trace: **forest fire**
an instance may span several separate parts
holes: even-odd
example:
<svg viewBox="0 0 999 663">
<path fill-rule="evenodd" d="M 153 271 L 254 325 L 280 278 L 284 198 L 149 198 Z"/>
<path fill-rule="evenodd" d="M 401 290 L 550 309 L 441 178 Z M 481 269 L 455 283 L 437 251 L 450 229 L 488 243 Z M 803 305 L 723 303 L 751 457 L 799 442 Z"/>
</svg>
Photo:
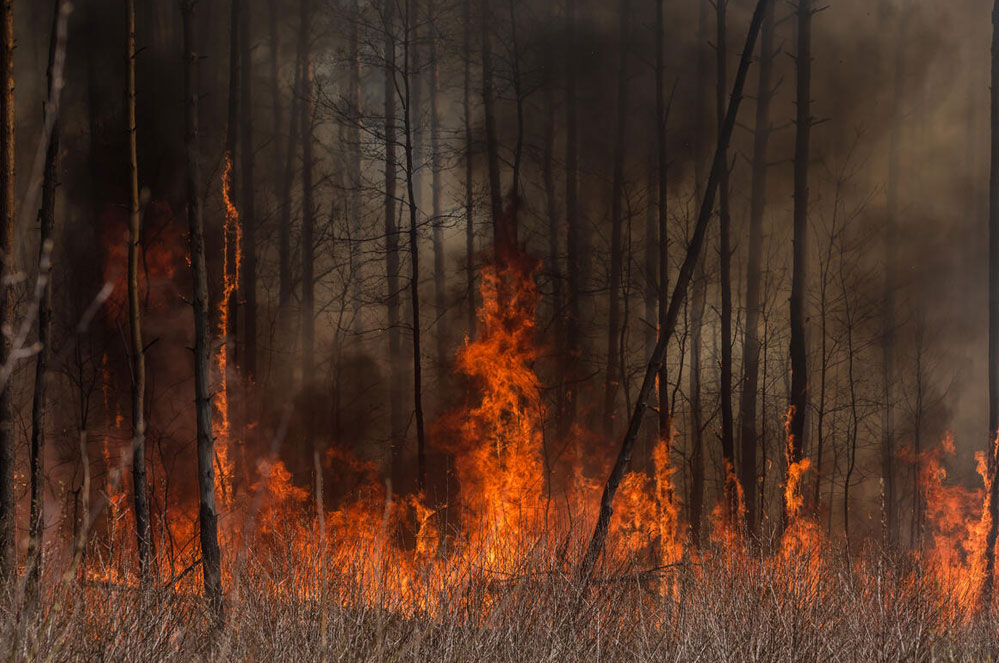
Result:
<svg viewBox="0 0 999 663">
<path fill-rule="evenodd" d="M 991 29 L 981 5 L 884 0 L 634 3 L 467 0 L 233 0 L 217 3 L 117 0 L 0 2 L 0 482 L 0 656 L 11 661 L 567 661 L 914 662 L 995 660 L 999 539 L 999 174 L 999 110 L 999 0 Z"/>
</svg>

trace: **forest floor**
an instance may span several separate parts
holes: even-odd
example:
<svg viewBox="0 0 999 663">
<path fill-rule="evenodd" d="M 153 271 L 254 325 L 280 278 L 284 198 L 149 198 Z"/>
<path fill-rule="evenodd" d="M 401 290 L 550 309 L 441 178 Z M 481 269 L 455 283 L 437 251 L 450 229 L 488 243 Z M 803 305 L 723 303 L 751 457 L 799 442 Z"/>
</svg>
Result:
<svg viewBox="0 0 999 663">
<path fill-rule="evenodd" d="M 788 661 L 976 661 L 999 661 L 999 610 L 966 610 L 959 600 L 949 600 L 909 556 L 825 554 L 767 558 L 733 553 L 719 545 L 699 559 L 642 572 L 636 569 L 602 573 L 584 586 L 562 563 L 536 560 L 513 574 L 465 574 L 456 586 L 434 586 L 433 581 L 410 583 L 403 593 L 343 574 L 307 591 L 293 590 L 279 565 L 252 564 L 228 585 L 224 621 L 219 625 L 203 601 L 191 592 L 97 581 L 58 583 L 45 590 L 42 610 L 26 608 L 22 593 L 15 591 L 0 605 L 0 653 L 5 661 L 408 661 L 475 662 L 510 661 Z"/>
</svg>

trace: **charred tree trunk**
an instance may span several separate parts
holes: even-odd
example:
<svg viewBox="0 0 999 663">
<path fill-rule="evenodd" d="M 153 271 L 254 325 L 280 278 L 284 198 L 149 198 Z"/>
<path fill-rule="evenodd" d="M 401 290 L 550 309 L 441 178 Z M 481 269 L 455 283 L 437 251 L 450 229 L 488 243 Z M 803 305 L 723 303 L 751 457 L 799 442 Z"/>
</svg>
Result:
<svg viewBox="0 0 999 663">
<path fill-rule="evenodd" d="M 361 244 L 363 206 L 362 199 L 362 155 L 361 150 L 363 122 L 363 103 L 361 59 L 361 14 L 358 0 L 352 0 L 351 7 L 350 48 L 350 60 L 351 64 L 349 85 L 350 123 L 350 155 L 351 171 L 348 175 L 351 187 L 350 198 L 350 240 L 349 252 L 350 266 L 349 273 L 353 283 L 353 325 L 356 331 L 360 323 L 362 295 L 359 256 L 359 248 Z"/>
<path fill-rule="evenodd" d="M 279 267 L 278 310 L 277 314 L 280 343 L 294 347 L 294 343 L 291 307 L 293 289 L 291 267 L 291 243 L 292 195 L 295 179 L 295 157 L 297 156 L 298 138 L 301 127 L 301 114 L 299 110 L 301 103 L 305 43 L 300 41 L 297 49 L 295 73 L 289 116 L 289 133 L 286 145 L 284 168 L 279 198 L 280 212 L 278 227 L 278 257 Z M 292 360 L 293 350 L 283 352 L 280 361 L 282 366 L 279 370 L 279 382 L 282 388 L 290 389 L 292 385 Z M 271 37 L 277 39 L 276 31 Z M 278 83 L 275 79 L 275 91 Z"/>
<path fill-rule="evenodd" d="M 486 142 L 491 211 L 492 216 L 494 248 L 498 260 L 502 264 L 507 257 L 506 251 L 516 246 L 516 228 L 504 217 L 500 176 L 498 139 L 496 126 L 494 90 L 490 36 L 490 25 L 491 17 L 490 0 L 481 0 L 481 21 L 482 89 Z"/>
<path fill-rule="evenodd" d="M 628 83 L 627 76 L 629 41 L 629 22 L 630 0 L 621 0 L 619 10 L 619 56 L 617 76 L 617 117 L 614 149 L 611 200 L 612 216 L 607 358 L 605 376 L 603 414 L 603 432 L 605 437 L 612 438 L 614 431 L 616 393 L 620 381 L 617 358 L 621 325 L 620 296 L 622 273 L 622 238 L 623 216 L 624 160 L 628 107 Z M 657 87 L 661 93 L 660 71 L 657 67 Z M 657 116 L 657 127 L 661 122 L 661 118 Z M 657 44 L 660 44 L 661 37 L 657 37 Z"/>
<path fill-rule="evenodd" d="M 474 257 L 473 182 L 471 103 L 471 17 L 470 0 L 463 0 L 463 18 L 464 22 L 463 37 L 464 64 L 463 79 L 464 158 L 465 166 L 464 199 L 465 223 L 467 299 L 467 333 L 470 339 L 474 337 L 476 327 L 475 323 L 476 309 Z"/>
<path fill-rule="evenodd" d="M 300 103 L 301 146 L 303 163 L 302 174 L 302 302 L 301 319 L 302 381 L 307 390 L 314 378 L 315 357 L 314 352 L 315 321 L 314 308 L 314 245 L 315 215 L 312 161 L 313 125 L 313 68 L 311 50 L 308 43 L 311 20 L 311 0 L 301 0 L 301 21 L 299 38 L 303 49 L 302 96 Z"/>
<path fill-rule="evenodd" d="M 3 0 L 3 34 L 0 46 L 0 74 L 5 78 L 0 98 L 0 113 L 2 124 L 0 131 L 0 175 L 2 187 L 0 194 L 0 251 L 4 263 L 2 272 L 6 277 L 14 272 L 15 161 L 14 157 L 15 113 L 13 68 L 15 42 L 14 31 L 13 0 Z M 9 380 L 0 386 L 0 581 L 12 579 L 16 570 L 15 540 L 16 542 L 14 484 L 15 444 L 12 405 L 12 392 Z M 12 287 L 8 281 L 0 289 L 0 326 L 8 330 L 13 324 L 13 296 Z M 6 365 L 11 359 L 11 346 L 8 334 L 0 334 L 0 365 Z"/>
<path fill-rule="evenodd" d="M 257 356 L 256 225 L 252 111 L 250 24 L 250 4 L 241 11 L 239 26 L 240 58 L 240 125 L 241 203 L 240 216 L 243 240 L 239 290 L 243 314 L 242 352 L 236 352 L 241 357 L 246 397 L 257 376 Z"/>
<path fill-rule="evenodd" d="M 442 184 L 441 161 L 441 136 L 439 99 L 440 93 L 440 66 L 438 50 L 438 37 L 436 24 L 437 16 L 434 0 L 428 0 L 428 14 L 430 58 L 430 130 L 432 185 L 432 234 L 434 263 L 435 311 L 437 321 L 436 350 L 436 364 L 442 375 L 448 362 L 447 356 L 448 338 L 446 320 L 446 269 L 443 236 Z"/>
<path fill-rule="evenodd" d="M 563 381 L 564 403 L 559 419 L 558 437 L 563 440 L 575 423 L 578 384 L 575 378 L 578 372 L 574 368 L 581 357 L 580 338 L 580 317 L 581 279 L 580 268 L 581 234 L 578 205 L 578 125 L 576 91 L 575 34 L 575 24 L 576 0 L 566 0 L 566 51 L 565 56 L 566 78 L 566 215 L 567 259 L 566 263 L 568 298 L 567 305 L 565 349 L 561 354 L 562 362 L 559 378 Z"/>
<path fill-rule="evenodd" d="M 412 317 L 412 332 L 414 405 L 417 441 L 417 488 L 422 493 L 426 486 L 426 445 L 422 398 L 422 373 L 419 281 L 418 210 L 415 192 L 414 173 L 414 142 L 413 138 L 411 77 L 414 73 L 411 69 L 411 60 L 414 50 L 411 42 L 415 20 L 418 16 L 416 0 L 409 0 L 406 10 L 404 32 L 403 95 L 407 194 L 409 211 L 409 236 L 411 269 L 410 286 Z"/>
<path fill-rule="evenodd" d="M 796 129 L 794 165 L 793 259 L 790 305 L 790 333 L 791 385 L 789 411 L 789 462 L 796 463 L 802 460 L 805 442 L 808 393 L 805 317 L 808 265 L 807 261 L 808 201 L 808 174 L 810 150 L 810 132 L 812 121 L 810 113 L 811 65 L 811 21 L 813 13 L 811 0 L 797 0 L 797 53 L 796 57 L 797 99 Z M 789 514 L 785 495 L 784 520 L 786 525 Z"/>
<path fill-rule="evenodd" d="M 725 117 L 720 130 L 711 169 L 691 240 L 671 296 L 665 324 L 661 329 L 655 350 L 649 362 L 628 428 L 618 455 L 603 491 L 596 527 L 579 570 L 581 577 L 589 578 L 603 549 L 613 509 L 613 499 L 630 461 L 632 451 L 640 430 L 642 419 L 654 387 L 660 362 L 664 361 L 666 348 L 680 314 L 715 206 L 715 196 L 720 180 L 727 165 L 724 159 L 736 121 L 745 81 L 758 35 L 769 0 L 759 0 L 753 13 Z"/>
<path fill-rule="evenodd" d="M 399 283 L 399 241 L 396 214 L 397 167 L 396 142 L 396 67 L 393 1 L 385 0 L 384 5 L 385 40 L 384 44 L 385 70 L 384 90 L 385 186 L 385 212 L 384 227 L 386 242 L 387 313 L 390 377 L 390 423 L 392 478 L 395 485 L 401 485 L 401 456 L 406 424 L 401 379 L 401 348 Z"/>
<path fill-rule="evenodd" d="M 668 306 L 667 295 L 669 283 L 669 234 L 667 224 L 668 215 L 667 162 L 666 130 L 667 114 L 665 94 L 664 30 L 663 1 L 657 0 L 656 9 L 656 65 L 655 69 L 656 81 L 656 167 L 658 244 L 658 321 L 660 327 L 665 321 L 665 317 Z M 661 440 L 669 440 L 671 436 L 672 414 L 668 391 L 668 364 L 664 360 L 659 367 L 658 382 L 659 387 L 658 400 L 658 435 Z"/>
<path fill-rule="evenodd" d="M 241 136 L 240 127 L 242 116 L 240 108 L 243 97 L 241 93 L 242 77 L 241 67 L 240 26 L 244 12 L 243 0 L 230 0 L 229 69 L 225 155 L 230 169 L 227 194 L 235 212 L 233 218 L 228 218 L 223 232 L 226 234 L 225 273 L 230 278 L 238 278 L 240 269 L 240 217 L 243 209 L 241 191 L 242 164 L 238 162 Z M 239 352 L 239 336 L 238 329 L 241 292 L 237 281 L 232 288 L 227 281 L 223 286 L 228 295 L 224 303 L 226 319 L 225 336 L 220 342 L 229 347 L 228 361 L 235 366 L 242 358 Z M 226 403 L 235 402 L 229 393 L 234 386 L 231 381 L 225 380 Z"/>
<path fill-rule="evenodd" d="M 889 100 L 889 133 L 888 176 L 886 190 L 886 213 L 884 235 L 884 258 L 882 354 L 884 412 L 883 417 L 881 447 L 881 475 L 884 482 L 886 517 L 889 545 L 896 545 L 899 533 L 898 510 L 896 491 L 896 474 L 893 467 L 894 453 L 894 382 L 897 378 L 895 368 L 895 299 L 897 264 L 896 257 L 900 159 L 899 154 L 902 117 L 901 100 L 904 94 L 905 64 L 905 27 L 907 8 L 903 1 L 900 16 L 894 59 L 894 73 L 893 90 Z"/>
<path fill-rule="evenodd" d="M 772 5 L 765 16 L 760 38 L 758 86 L 752 165 L 746 288 L 746 313 L 743 348 L 743 373 L 741 404 L 741 461 L 739 478 L 744 497 L 746 529 L 750 536 L 756 534 L 758 479 L 757 459 L 758 455 L 757 400 L 759 385 L 760 342 L 759 329 L 762 306 L 761 302 L 762 276 L 763 226 L 767 192 L 768 145 L 770 132 L 770 105 L 772 94 L 771 82 L 774 51 L 774 15 Z"/>
<path fill-rule="evenodd" d="M 543 172 L 548 228 L 548 261 L 547 270 L 552 286 L 552 302 L 554 338 L 564 339 L 563 283 L 560 265 L 560 241 L 561 231 L 555 181 L 555 82 L 554 68 L 556 64 L 555 48 L 552 40 L 547 40 L 544 51 L 544 103 L 545 107 L 544 134 Z M 564 406 L 564 379 L 560 378 L 556 386 L 556 392 L 554 400 L 557 414 L 560 420 Z M 546 0 L 546 17 L 548 29 L 553 34 L 557 28 L 554 13 L 555 0 Z M 564 347 L 556 345 L 557 360 L 560 368 L 564 366 L 562 355 Z"/>
<path fill-rule="evenodd" d="M 738 514 L 738 498 L 735 483 L 735 460 L 732 393 L 732 307 L 730 218 L 728 150 L 722 154 L 725 165 L 719 180 L 719 240 L 721 307 L 720 316 L 721 333 L 720 404 L 722 424 L 721 438 L 723 470 L 725 474 L 725 497 L 729 522 L 734 525 Z M 716 101 L 718 128 L 720 134 L 724 121 L 727 85 L 727 33 L 726 18 L 727 0 L 716 0 L 717 34 L 717 76 Z"/>
<path fill-rule="evenodd" d="M 986 540 L 985 567 L 982 589 L 982 603 L 985 608 L 991 606 L 993 596 L 995 567 L 995 550 L 999 525 L 999 465 L 999 0 L 995 0 L 993 7 L 993 34 L 991 50 L 991 108 L 990 115 L 991 137 L 991 157 L 989 188 L 989 414 L 989 460 L 990 492 L 987 500 L 990 522 Z"/>
<path fill-rule="evenodd" d="M 193 286 L 192 301 L 194 324 L 194 369 L 195 407 L 197 422 L 197 440 L 199 507 L 199 534 L 205 595 L 220 622 L 223 610 L 221 572 L 221 557 L 218 540 L 215 495 L 214 448 L 210 376 L 211 348 L 208 280 L 205 251 L 204 228 L 201 200 L 197 187 L 201 177 L 198 144 L 198 58 L 194 42 L 194 8 L 197 0 L 183 0 L 182 5 L 185 64 L 185 136 L 187 209 Z"/>
<path fill-rule="evenodd" d="M 132 372 L 132 463 L 135 517 L 140 573 L 144 581 L 148 578 L 153 563 L 145 459 L 145 372 L 144 349 L 141 328 L 141 310 L 139 280 L 139 270 L 141 231 L 141 216 L 139 196 L 136 137 L 135 82 L 135 61 L 136 57 L 134 0 L 125 0 L 126 22 L 126 62 L 127 66 L 126 87 L 126 114 L 129 157 L 129 228 L 128 251 L 128 289 L 130 332 L 130 356 Z"/>
<path fill-rule="evenodd" d="M 39 260 L 37 288 L 40 292 L 38 307 L 38 338 L 39 348 L 36 358 L 29 453 L 29 471 L 31 495 L 29 522 L 28 581 L 31 593 L 36 599 L 42 571 L 44 519 L 44 478 L 45 424 L 47 404 L 48 366 L 51 357 L 52 315 L 51 260 L 55 219 L 55 208 L 60 144 L 59 91 L 63 84 L 61 71 L 57 71 L 57 57 L 62 59 L 65 39 L 65 16 L 69 11 L 66 0 L 55 0 L 51 28 L 47 70 L 48 95 L 44 110 L 44 123 L 51 126 L 45 160 L 41 204 L 38 215 L 39 225 Z"/>
<path fill-rule="evenodd" d="M 695 547 L 700 546 L 705 484 L 702 392 L 701 377 L 702 327 L 706 296 L 707 280 L 705 270 L 705 257 L 698 260 L 693 279 L 689 316 L 690 371 L 688 380 L 689 395 L 691 448 L 690 452 L 691 482 L 689 501 L 689 516 L 692 542 Z M 708 117 L 708 107 L 706 82 L 708 74 L 708 57 L 706 51 L 708 40 L 708 0 L 701 0 L 699 10 L 699 24 L 696 103 L 697 109 L 695 113 L 697 126 L 695 133 L 699 141 L 695 155 L 695 188 L 698 196 L 704 189 L 704 162 L 706 150 L 702 141 L 708 130 L 704 119 Z M 665 294 L 661 293 L 661 310 L 665 309 Z"/>
</svg>

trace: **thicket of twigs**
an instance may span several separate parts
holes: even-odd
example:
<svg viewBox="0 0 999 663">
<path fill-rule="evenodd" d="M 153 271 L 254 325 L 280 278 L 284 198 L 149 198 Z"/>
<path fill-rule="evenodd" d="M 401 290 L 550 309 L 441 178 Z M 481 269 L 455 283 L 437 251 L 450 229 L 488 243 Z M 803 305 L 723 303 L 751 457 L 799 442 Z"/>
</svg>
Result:
<svg viewBox="0 0 999 663">
<path fill-rule="evenodd" d="M 219 624 L 196 593 L 160 583 L 143 589 L 120 583 L 73 580 L 46 583 L 40 608 L 34 608 L 18 588 L 8 590 L 0 609 L 0 658 L 10 661 L 497 661 L 995 661 L 999 653 L 999 614 L 988 610 L 972 614 L 947 607 L 911 557 L 869 553 L 860 558 L 829 551 L 822 560 L 736 554 L 718 545 L 696 559 L 652 571 L 635 566 L 604 569 L 585 588 L 562 557 L 546 553 L 534 556 L 508 576 L 470 569 L 450 579 L 446 588 L 428 576 L 416 582 L 408 597 L 359 574 L 330 554 L 328 571 L 322 577 L 290 578 L 315 564 L 291 552 L 267 557 L 248 555 L 239 573 L 230 577 L 224 622 Z"/>
</svg>

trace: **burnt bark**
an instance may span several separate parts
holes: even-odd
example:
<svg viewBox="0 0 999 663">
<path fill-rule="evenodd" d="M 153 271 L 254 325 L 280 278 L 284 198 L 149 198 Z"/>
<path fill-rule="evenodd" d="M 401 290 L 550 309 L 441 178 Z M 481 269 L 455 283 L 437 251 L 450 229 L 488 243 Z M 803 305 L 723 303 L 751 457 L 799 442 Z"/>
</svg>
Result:
<svg viewBox="0 0 999 663">
<path fill-rule="evenodd" d="M 201 175 L 198 142 L 198 56 L 194 41 L 195 0 L 182 0 L 184 53 L 186 189 L 192 280 L 192 303 L 194 323 L 194 380 L 197 444 L 199 503 L 199 537 L 205 595 L 220 621 L 223 611 L 221 565 L 215 496 L 214 445 L 212 426 L 211 355 L 211 337 L 208 283 L 205 248 L 203 212 L 198 187 Z"/>
<path fill-rule="evenodd" d="M 999 526 L 999 465 L 999 0 L 995 0 L 993 7 L 993 33 L 991 49 L 990 144 L 989 214 L 989 383 L 989 440 L 988 471 L 991 482 L 987 500 L 990 523 L 986 538 L 985 567 L 982 589 L 982 605 L 986 607 L 991 605 L 993 597 L 995 569 L 995 550 Z"/>
<path fill-rule="evenodd" d="M 51 124 L 45 158 L 41 204 L 38 214 L 39 232 L 38 274 L 36 287 L 39 292 L 38 307 L 38 337 L 39 349 L 36 356 L 29 451 L 30 498 L 28 568 L 27 577 L 31 594 L 36 598 L 42 571 L 44 519 L 44 483 L 45 423 L 47 407 L 48 369 L 51 356 L 52 330 L 52 290 L 51 286 L 53 237 L 60 144 L 59 91 L 63 84 L 61 71 L 56 72 L 57 58 L 64 55 L 58 51 L 65 48 L 65 15 L 69 11 L 66 0 L 54 0 L 46 78 L 48 92 L 43 114 L 45 125 Z"/>
<path fill-rule="evenodd" d="M 797 11 L 796 102 L 797 107 L 794 163 L 793 248 L 792 282 L 790 301 L 790 334 L 791 384 L 789 410 L 789 462 L 797 463 L 802 460 L 805 443 L 808 399 L 807 352 L 805 326 L 808 265 L 808 179 L 812 118 L 810 114 L 811 66 L 811 22 L 813 13 L 811 0 L 798 0 Z M 789 514 L 785 496 L 783 517 L 786 525 Z"/>
<path fill-rule="evenodd" d="M 416 200 L 414 176 L 414 135 L 412 113 L 412 90 L 411 79 L 416 67 L 411 67 L 415 50 L 412 43 L 418 4 L 417 0 L 409 0 L 405 14 L 403 50 L 403 110 L 407 191 L 409 214 L 409 240 L 411 273 L 410 278 L 410 288 L 412 319 L 412 334 L 414 405 L 417 440 L 417 489 L 422 493 L 426 486 L 426 441 L 422 400 L 422 368 L 419 282 L 420 268 L 418 239 L 418 205 Z"/>
<path fill-rule="evenodd" d="M 0 94 L 0 213 L 0 251 L 3 261 L 3 275 L 10 275 L 14 272 L 15 186 L 15 111 L 13 70 L 15 42 L 14 29 L 13 0 L 3 0 L 2 35 L 0 42 L 0 74 L 4 77 L 3 88 Z M 14 486 L 15 443 L 10 380 L 0 386 L 0 580 L 10 580 L 16 572 L 15 542 L 16 538 Z M 0 289 L 0 326 L 8 330 L 13 323 L 14 302 L 11 283 L 7 282 Z M 6 365 L 11 359 L 11 344 L 8 334 L 0 334 L 0 365 Z"/>
<path fill-rule="evenodd" d="M 241 248 L 242 262 L 240 269 L 239 298 L 243 309 L 242 352 L 236 352 L 242 359 L 243 378 L 246 391 L 257 379 L 257 257 L 254 167 L 252 92 L 250 4 L 240 13 L 238 30 L 240 57 L 240 101 L 239 105 L 240 119 L 239 127 L 240 133 L 241 197 L 240 221 L 242 226 L 243 244 Z"/>
<path fill-rule="evenodd" d="M 721 337 L 720 392 L 722 464 L 723 468 L 727 514 L 730 524 L 734 524 L 738 515 L 737 492 L 734 484 L 735 468 L 732 392 L 732 334 L 731 231 L 728 154 L 727 149 L 721 154 L 725 164 L 719 179 L 719 243 L 721 304 L 720 317 Z M 716 16 L 717 20 L 716 45 L 717 60 L 716 105 L 719 134 L 724 123 L 725 99 L 727 84 L 727 0 L 716 0 Z"/>
<path fill-rule="evenodd" d="M 621 379 L 618 370 L 618 356 L 621 327 L 620 293 L 622 277 L 622 247 L 624 164 L 628 105 L 628 81 L 627 77 L 629 42 L 629 22 L 630 0 L 621 0 L 619 8 L 619 46 L 617 80 L 617 112 L 614 147 L 611 201 L 611 252 L 607 348 L 603 408 L 603 434 L 609 439 L 614 433 L 616 393 Z M 657 90 L 662 93 L 661 70 L 657 67 Z M 657 36 L 657 44 L 661 45 L 661 29 Z M 657 126 L 661 125 L 661 119 L 657 116 Z M 661 19 L 661 10 L 656 13 Z"/>
<path fill-rule="evenodd" d="M 135 519 L 140 575 L 144 580 L 148 579 L 153 561 L 145 454 L 145 386 L 146 382 L 144 349 L 141 325 L 142 317 L 139 282 L 139 270 L 141 235 L 141 215 L 139 195 L 137 149 L 136 142 L 135 17 L 134 0 L 125 0 L 126 24 L 126 123 L 129 157 L 128 176 L 129 206 L 128 269 L 128 289 L 130 341 L 132 421 L 132 465 Z"/>
<path fill-rule="evenodd" d="M 739 479 L 744 494 L 745 525 L 750 537 L 757 532 L 756 522 L 758 486 L 758 451 L 757 402 L 759 386 L 760 343 L 759 328 L 762 311 L 762 274 L 763 224 L 767 195 L 768 146 L 770 133 L 770 104 L 772 96 L 772 71 L 774 55 L 774 15 L 772 5 L 765 16 L 760 38 L 758 79 L 751 180 L 750 211 L 746 274 L 745 325 L 743 347 L 743 373 L 740 416 L 741 424 L 741 459 Z"/>
</svg>

